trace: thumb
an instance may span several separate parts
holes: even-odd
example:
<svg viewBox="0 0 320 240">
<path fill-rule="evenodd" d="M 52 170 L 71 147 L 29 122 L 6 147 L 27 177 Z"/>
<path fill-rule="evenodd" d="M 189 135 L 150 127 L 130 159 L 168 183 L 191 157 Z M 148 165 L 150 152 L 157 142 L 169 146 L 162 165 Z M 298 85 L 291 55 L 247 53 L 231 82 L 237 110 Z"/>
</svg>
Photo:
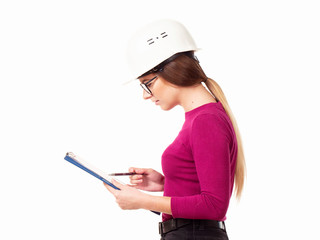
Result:
<svg viewBox="0 0 320 240">
<path fill-rule="evenodd" d="M 116 194 L 118 190 L 108 184 L 104 182 L 103 183 L 105 187 L 106 187 L 108 191 L 114 195 Z"/>
<path fill-rule="evenodd" d="M 103 182 L 104 185 L 109 191 L 110 192 L 114 195 L 120 190 L 121 190 L 122 187 L 123 189 L 123 185 L 113 179 L 112 178 L 110 183 L 111 184 L 109 184 L 105 182 Z"/>
<path fill-rule="evenodd" d="M 112 178 L 111 181 L 112 184 L 118 188 L 119 188 L 120 191 L 122 189 L 125 188 L 125 185 L 122 184 L 116 180 Z"/>
</svg>

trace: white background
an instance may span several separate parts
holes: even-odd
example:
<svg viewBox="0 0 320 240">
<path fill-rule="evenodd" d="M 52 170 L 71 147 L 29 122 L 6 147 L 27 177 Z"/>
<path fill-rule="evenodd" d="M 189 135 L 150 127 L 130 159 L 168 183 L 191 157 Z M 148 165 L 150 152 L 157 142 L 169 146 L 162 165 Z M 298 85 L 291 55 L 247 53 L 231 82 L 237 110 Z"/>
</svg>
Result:
<svg viewBox="0 0 320 240">
<path fill-rule="evenodd" d="M 232 199 L 226 221 L 230 239 L 320 239 L 318 231 L 319 201 L 319 121 L 320 39 L 319 34 L 320 10 L 315 1 L 175 1 L 171 0 L 81 1 L 61 0 L 51 1 L 0 1 L 0 122 L 0 181 L 1 187 L 0 210 L 0 239 L 158 239 L 157 223 L 161 218 L 148 211 L 121 211 L 101 182 L 63 160 L 66 152 L 73 151 L 105 171 L 125 171 L 130 166 L 151 167 L 161 171 L 160 159 L 163 151 L 179 132 L 184 119 L 184 112 L 178 107 L 167 113 L 142 98 L 142 90 L 136 82 L 129 85 L 123 85 L 129 78 L 125 57 L 126 42 L 134 30 L 155 19 L 170 18 L 180 21 L 189 29 L 201 51 L 197 55 L 208 76 L 215 79 L 222 87 L 237 119 L 244 143 L 248 173 L 242 200 L 238 203 Z"/>
</svg>

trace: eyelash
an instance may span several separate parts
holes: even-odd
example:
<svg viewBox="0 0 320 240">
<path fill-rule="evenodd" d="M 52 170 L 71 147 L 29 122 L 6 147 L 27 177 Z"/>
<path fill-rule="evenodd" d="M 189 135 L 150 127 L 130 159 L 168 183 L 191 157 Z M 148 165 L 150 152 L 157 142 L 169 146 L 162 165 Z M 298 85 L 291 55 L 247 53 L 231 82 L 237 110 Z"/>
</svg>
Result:
<svg viewBox="0 0 320 240">
<path fill-rule="evenodd" d="M 146 84 L 147 87 L 150 87 L 151 86 L 153 82 Z"/>
</svg>

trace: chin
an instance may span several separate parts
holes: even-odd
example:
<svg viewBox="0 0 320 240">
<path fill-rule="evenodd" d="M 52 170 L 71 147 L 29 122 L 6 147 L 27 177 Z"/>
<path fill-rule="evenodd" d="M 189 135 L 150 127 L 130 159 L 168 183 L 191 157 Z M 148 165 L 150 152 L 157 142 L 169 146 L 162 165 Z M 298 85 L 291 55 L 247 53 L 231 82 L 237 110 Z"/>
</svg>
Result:
<svg viewBox="0 0 320 240">
<path fill-rule="evenodd" d="M 161 109 L 165 111 L 168 111 L 174 108 L 176 105 L 171 106 L 165 105 L 160 105 Z"/>
</svg>

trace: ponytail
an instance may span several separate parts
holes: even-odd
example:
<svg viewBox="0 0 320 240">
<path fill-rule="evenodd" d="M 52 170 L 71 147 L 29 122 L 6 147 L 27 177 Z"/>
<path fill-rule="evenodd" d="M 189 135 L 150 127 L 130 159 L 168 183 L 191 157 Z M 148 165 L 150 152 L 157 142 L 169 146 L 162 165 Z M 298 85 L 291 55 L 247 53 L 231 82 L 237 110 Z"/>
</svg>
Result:
<svg viewBox="0 0 320 240">
<path fill-rule="evenodd" d="M 246 173 L 246 168 L 245 159 L 244 155 L 242 142 L 239 129 L 234 116 L 233 115 L 226 98 L 220 86 L 212 79 L 208 78 L 205 82 L 205 83 L 207 87 L 216 99 L 218 101 L 222 104 L 225 110 L 231 121 L 236 135 L 238 148 L 236 165 L 235 176 L 235 189 L 234 189 L 236 196 L 237 199 L 240 199 L 244 184 L 244 181 Z"/>
</svg>

